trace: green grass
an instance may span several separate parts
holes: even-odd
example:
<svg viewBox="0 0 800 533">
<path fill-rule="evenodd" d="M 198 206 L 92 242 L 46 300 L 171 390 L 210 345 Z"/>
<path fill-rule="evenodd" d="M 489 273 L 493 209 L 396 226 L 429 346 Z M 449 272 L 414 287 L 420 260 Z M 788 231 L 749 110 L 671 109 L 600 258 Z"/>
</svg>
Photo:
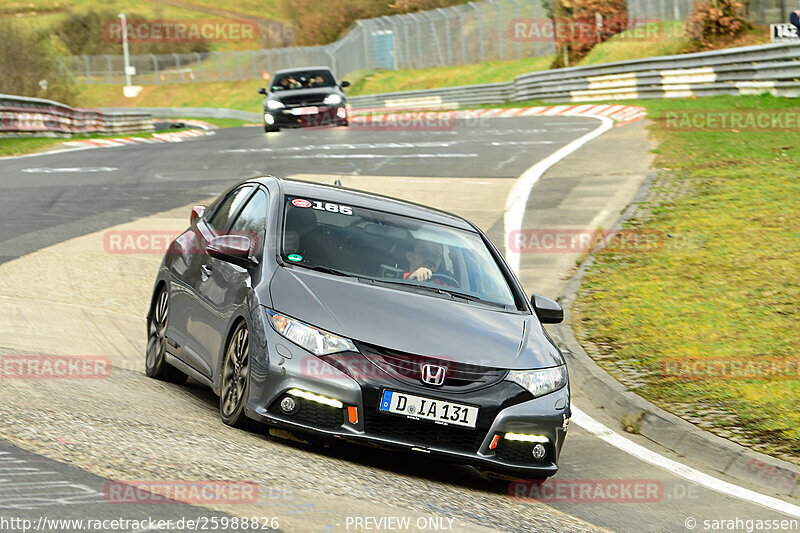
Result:
<svg viewBox="0 0 800 533">
<path fill-rule="evenodd" d="M 685 28 L 683 22 L 670 21 L 662 23 L 648 23 L 644 29 L 623 32 L 595 47 L 579 62 L 577 66 L 591 65 L 649 57 L 678 54 L 683 52 L 690 41 L 685 37 Z"/>
<path fill-rule="evenodd" d="M 263 97 L 257 93 L 259 88 L 265 86 L 265 82 L 258 80 L 248 81 L 196 83 L 153 85 L 145 85 L 137 98 L 126 98 L 122 92 L 122 85 L 101 84 L 81 85 L 78 106 L 86 108 L 103 107 L 205 107 L 228 108 L 254 112 L 260 112 Z"/>
<path fill-rule="evenodd" d="M 637 384 L 636 393 L 719 434 L 800 464 L 800 375 L 746 379 L 664 377 L 660 367 L 668 360 L 702 360 L 708 358 L 748 362 L 800 358 L 800 266 L 800 143 L 796 132 L 787 130 L 749 131 L 689 131 L 665 128 L 664 115 L 668 112 L 711 110 L 731 112 L 757 110 L 800 112 L 795 100 L 761 96 L 627 102 L 646 107 L 654 123 L 651 132 L 658 141 L 657 165 L 669 170 L 655 182 L 651 199 L 628 226 L 658 232 L 664 236 L 664 247 L 652 253 L 598 253 L 576 302 L 574 324 L 580 340 L 593 342 L 599 352 L 598 363 L 623 381 Z"/>
<path fill-rule="evenodd" d="M 386 71 L 378 71 L 362 77 L 354 83 L 348 94 L 356 95 L 415 90 L 466 85 L 493 83 L 511 81 L 518 75 L 548 69 L 553 60 L 553 56 L 544 56 L 508 61 L 497 61 L 448 67 Z"/>
</svg>

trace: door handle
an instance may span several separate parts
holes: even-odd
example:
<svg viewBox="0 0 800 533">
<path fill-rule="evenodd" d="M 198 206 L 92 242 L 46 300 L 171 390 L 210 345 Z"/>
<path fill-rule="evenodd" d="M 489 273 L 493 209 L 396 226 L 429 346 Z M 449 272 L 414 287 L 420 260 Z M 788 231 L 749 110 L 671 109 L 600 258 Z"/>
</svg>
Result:
<svg viewBox="0 0 800 533">
<path fill-rule="evenodd" d="M 204 276 L 210 277 L 212 273 L 212 271 L 211 266 L 203 264 L 205 265 L 201 265 L 201 270 Z"/>
</svg>

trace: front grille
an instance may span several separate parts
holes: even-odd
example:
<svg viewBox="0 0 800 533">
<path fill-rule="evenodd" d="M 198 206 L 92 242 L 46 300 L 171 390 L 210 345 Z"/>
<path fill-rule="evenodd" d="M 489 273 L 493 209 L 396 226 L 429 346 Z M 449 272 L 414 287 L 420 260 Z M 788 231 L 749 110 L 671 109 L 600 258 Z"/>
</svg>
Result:
<svg viewBox="0 0 800 533">
<path fill-rule="evenodd" d="M 545 463 L 549 460 L 549 446 L 545 445 L 548 449 L 547 453 L 543 459 L 539 461 L 534 460 L 532 454 L 532 449 L 535 444 L 530 442 L 516 441 L 511 441 L 501 438 L 495 451 L 496 456 L 501 460 L 510 462 L 530 464 L 540 464 Z"/>
<path fill-rule="evenodd" d="M 280 99 L 287 107 L 302 106 L 302 107 L 309 106 L 317 106 L 322 105 L 327 93 L 322 95 L 287 96 L 281 96 Z"/>
<path fill-rule="evenodd" d="M 366 412 L 365 417 L 365 429 L 367 434 L 371 436 L 384 437 L 405 441 L 415 445 L 424 446 L 438 446 L 468 452 L 477 452 L 485 436 L 485 432 L 479 429 L 475 430 L 451 426 L 446 426 L 427 421 L 406 419 L 402 417 L 374 412 Z"/>
<path fill-rule="evenodd" d="M 405 383 L 410 383 L 418 386 L 424 384 L 421 380 L 423 365 L 430 364 L 446 368 L 445 380 L 441 388 L 454 391 L 463 391 L 472 390 L 492 385 L 502 380 L 507 373 L 506 369 L 487 367 L 440 358 L 402 353 L 368 345 L 361 344 L 359 348 L 368 359 L 390 377 Z"/>
<path fill-rule="evenodd" d="M 293 397 L 297 403 L 298 408 L 294 413 L 290 414 L 284 413 L 280 408 L 280 401 L 283 397 L 281 396 L 272 404 L 269 410 L 272 413 L 293 419 L 303 422 L 315 427 L 332 429 L 340 427 L 344 422 L 344 410 L 341 408 L 336 408 L 298 397 Z"/>
</svg>

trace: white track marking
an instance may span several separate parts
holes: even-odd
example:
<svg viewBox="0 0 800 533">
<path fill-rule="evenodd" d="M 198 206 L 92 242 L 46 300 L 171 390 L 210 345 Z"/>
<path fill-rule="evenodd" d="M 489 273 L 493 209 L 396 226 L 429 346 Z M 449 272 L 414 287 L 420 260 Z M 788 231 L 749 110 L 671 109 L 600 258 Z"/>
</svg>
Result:
<svg viewBox="0 0 800 533">
<path fill-rule="evenodd" d="M 800 518 L 800 507 L 776 498 L 771 497 L 724 481 L 694 469 L 674 460 L 665 457 L 626 438 L 611 430 L 573 405 L 571 421 L 602 440 L 648 463 L 659 467 L 690 481 L 715 491 L 721 493 L 752 502 L 767 508 Z"/>
<path fill-rule="evenodd" d="M 506 258 L 511 268 L 518 273 L 520 265 L 520 253 L 509 251 L 508 242 L 511 231 L 521 229 L 522 223 L 531 189 L 543 174 L 556 163 L 577 150 L 587 142 L 597 137 L 612 128 L 614 123 L 612 119 L 602 116 L 595 116 L 601 122 L 600 126 L 557 150 L 528 169 L 516 180 L 506 200 L 504 219 Z"/>
<path fill-rule="evenodd" d="M 608 428 L 588 415 L 573 404 L 571 421 L 605 442 L 637 458 L 711 490 L 750 502 L 772 510 L 796 517 L 800 517 L 800 507 L 784 501 L 727 482 L 687 466 L 642 446 Z M 595 116 L 602 124 L 590 132 L 566 145 L 528 169 L 517 179 L 507 198 L 504 217 L 504 236 L 506 248 L 512 231 L 521 229 L 529 195 L 534 185 L 549 168 L 581 147 L 587 142 L 599 136 L 613 127 L 613 120 L 604 116 Z M 507 251 L 506 258 L 513 271 L 519 276 L 520 254 Z M 584 114 L 580 116 L 593 116 Z"/>
</svg>

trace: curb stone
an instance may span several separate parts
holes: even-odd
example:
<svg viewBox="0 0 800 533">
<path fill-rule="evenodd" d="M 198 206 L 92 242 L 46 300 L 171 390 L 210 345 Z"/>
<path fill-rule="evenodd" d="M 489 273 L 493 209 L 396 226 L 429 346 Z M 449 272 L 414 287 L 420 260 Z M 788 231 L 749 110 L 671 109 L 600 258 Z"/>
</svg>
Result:
<svg viewBox="0 0 800 533">
<path fill-rule="evenodd" d="M 793 464 L 755 451 L 706 431 L 660 408 L 629 390 L 597 364 L 587 353 L 576 338 L 572 326 L 572 307 L 589 267 L 594 263 L 594 255 L 590 254 L 571 278 L 558 300 L 564 309 L 564 322 L 549 329 L 563 353 L 570 369 L 570 380 L 573 385 L 586 392 L 596 407 L 603 408 L 616 419 L 632 421 L 638 426 L 638 433 L 652 441 L 680 455 L 693 457 L 720 473 L 794 497 L 800 497 L 800 468 Z M 644 181 L 632 202 L 621 215 L 613 229 L 620 229 L 623 223 L 633 216 L 648 193 L 657 174 L 650 174 Z"/>
</svg>

